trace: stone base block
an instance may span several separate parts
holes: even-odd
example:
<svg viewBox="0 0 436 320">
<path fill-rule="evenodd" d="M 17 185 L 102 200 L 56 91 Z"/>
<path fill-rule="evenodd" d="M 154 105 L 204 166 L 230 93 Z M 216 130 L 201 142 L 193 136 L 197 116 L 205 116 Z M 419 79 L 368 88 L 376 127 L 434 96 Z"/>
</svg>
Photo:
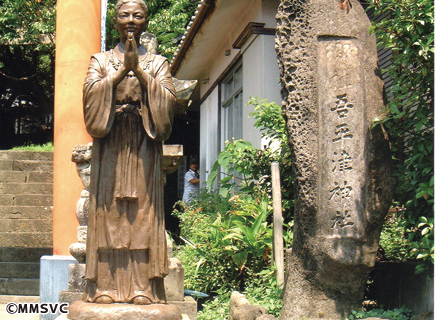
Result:
<svg viewBox="0 0 436 320">
<path fill-rule="evenodd" d="M 134 320 L 182 320 L 182 315 L 179 308 L 175 305 L 163 304 L 144 305 L 122 304 L 100 304 L 77 301 L 70 305 L 67 319 L 76 320 L 84 320 L 88 319 L 97 320 L 119 320 L 123 319 Z"/>
<path fill-rule="evenodd" d="M 86 282 L 85 275 L 86 265 L 82 263 L 77 263 L 75 264 L 70 264 L 69 267 L 69 271 L 68 290 L 71 291 L 78 291 L 83 292 L 85 288 Z"/>
<path fill-rule="evenodd" d="M 78 300 L 81 300 L 83 295 L 83 292 L 77 292 L 65 290 L 59 293 L 59 302 L 64 303 L 69 303 L 70 305 L 74 302 Z"/>
<path fill-rule="evenodd" d="M 197 318 L 197 302 L 191 297 L 186 297 L 185 296 L 184 301 L 168 301 L 168 304 L 174 305 L 180 308 L 181 312 L 184 314 L 188 315 L 191 320 L 196 320 Z"/>
<path fill-rule="evenodd" d="M 167 300 L 172 301 L 183 301 L 184 297 L 184 269 L 179 259 L 175 258 L 170 258 L 169 265 L 169 274 L 164 278 L 164 282 L 166 295 Z"/>
</svg>

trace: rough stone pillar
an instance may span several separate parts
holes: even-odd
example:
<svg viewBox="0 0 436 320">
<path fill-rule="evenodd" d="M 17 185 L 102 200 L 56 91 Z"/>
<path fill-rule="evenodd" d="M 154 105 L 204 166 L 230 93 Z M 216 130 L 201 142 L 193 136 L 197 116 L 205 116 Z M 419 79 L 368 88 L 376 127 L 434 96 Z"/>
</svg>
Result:
<svg viewBox="0 0 436 320">
<path fill-rule="evenodd" d="M 383 84 L 378 76 L 376 44 L 375 38 L 368 33 L 370 22 L 360 4 L 352 0 L 352 9 L 349 13 L 339 8 L 339 0 L 282 0 L 277 15 L 278 25 L 276 37 L 276 48 L 280 65 L 284 114 L 287 122 L 290 146 L 293 150 L 295 182 L 297 199 L 295 210 L 294 243 L 288 266 L 282 314 L 282 319 L 320 318 L 343 319 L 352 309 L 360 306 L 363 297 L 365 281 L 374 263 L 383 219 L 389 207 L 392 194 L 392 184 L 389 145 L 379 127 L 372 129 L 372 118 L 380 117 L 379 110 L 383 108 L 382 90 Z"/>
<path fill-rule="evenodd" d="M 76 229 L 78 225 L 75 210 L 78 196 L 84 188 L 76 172 L 76 165 L 71 162 L 71 152 L 77 144 L 84 144 L 92 140 L 86 132 L 83 115 L 82 90 L 91 55 L 100 51 L 100 0 L 57 0 L 56 40 L 55 98 L 54 155 L 53 232 L 53 254 L 58 255 L 69 255 L 69 245 L 76 241 Z"/>
</svg>

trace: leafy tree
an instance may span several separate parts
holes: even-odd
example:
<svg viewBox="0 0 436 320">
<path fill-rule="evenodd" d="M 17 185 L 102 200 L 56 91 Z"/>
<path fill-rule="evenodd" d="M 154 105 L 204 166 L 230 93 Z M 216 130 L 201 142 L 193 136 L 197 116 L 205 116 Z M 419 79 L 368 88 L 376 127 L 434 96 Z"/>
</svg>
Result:
<svg viewBox="0 0 436 320">
<path fill-rule="evenodd" d="M 0 22 L 2 26 L 0 33 L 0 116 L 2 120 L 0 148 L 10 148 L 14 144 L 34 142 L 39 143 L 51 140 L 51 134 L 46 122 L 45 115 L 53 113 L 54 89 L 54 69 L 55 45 L 54 41 L 55 27 L 55 18 L 56 0 L 5 0 L 0 2 Z M 23 125 L 26 135 L 20 135 L 23 140 L 17 142 L 14 130 L 16 125 Z"/>
<path fill-rule="evenodd" d="M 171 59 L 177 48 L 182 36 L 186 30 L 186 26 L 190 20 L 197 6 L 198 2 L 197 0 L 177 0 L 173 1 L 165 0 L 152 0 L 147 2 L 149 13 L 150 22 L 148 31 L 156 35 L 159 45 L 159 53 Z M 117 43 L 119 37 L 113 26 L 115 12 L 114 10 L 117 0 L 110 0 L 108 4 L 107 25 L 107 40 L 106 47 L 111 48 Z"/>
<path fill-rule="evenodd" d="M 434 261 L 434 217 L 433 213 L 434 197 L 434 110 L 433 106 L 434 100 L 434 2 L 430 0 L 370 0 L 370 8 L 374 9 L 375 13 L 386 17 L 378 22 L 374 22 L 371 31 L 376 34 L 379 46 L 392 49 L 394 55 L 392 65 L 386 70 L 381 70 L 389 75 L 393 81 L 392 88 L 388 98 L 387 117 L 377 123 L 381 123 L 390 136 L 392 141 L 391 148 L 396 154 L 398 186 L 397 193 L 397 200 L 406 207 L 404 225 L 408 238 L 412 245 L 411 253 L 415 258 L 422 259 L 425 263 L 418 266 L 417 272 L 427 271 L 432 272 Z"/>
<path fill-rule="evenodd" d="M 0 129 L 0 148 L 5 149 L 16 145 L 34 143 L 42 143 L 52 140 L 51 122 L 47 124 L 47 116 L 53 115 L 54 103 L 54 80 L 56 0 L 2 0 L 0 4 L 0 23 L 2 27 L 0 31 L 0 115 L 2 122 Z M 160 1 L 152 0 L 148 2 L 150 12 L 150 32 L 156 34 L 159 42 L 161 53 L 170 59 L 175 51 L 183 33 L 197 5 L 197 0 L 179 0 L 175 1 L 165 0 Z M 109 0 L 107 24 L 107 48 L 113 47 L 118 41 L 116 32 L 113 27 L 114 7 L 117 0 Z M 28 134 L 15 135 L 15 130 L 23 126 L 23 132 Z"/>
</svg>

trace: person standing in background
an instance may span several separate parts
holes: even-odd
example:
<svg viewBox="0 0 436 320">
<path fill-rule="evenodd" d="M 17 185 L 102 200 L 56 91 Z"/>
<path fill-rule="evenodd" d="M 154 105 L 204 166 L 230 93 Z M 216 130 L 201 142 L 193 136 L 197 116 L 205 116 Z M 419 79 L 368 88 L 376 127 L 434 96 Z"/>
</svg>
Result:
<svg viewBox="0 0 436 320">
<path fill-rule="evenodd" d="M 189 203 L 198 198 L 199 192 L 199 185 L 200 181 L 198 171 L 197 173 L 198 167 L 198 161 L 194 160 L 191 160 L 189 168 L 185 175 L 184 184 L 184 191 L 182 201 L 188 203 Z"/>
</svg>

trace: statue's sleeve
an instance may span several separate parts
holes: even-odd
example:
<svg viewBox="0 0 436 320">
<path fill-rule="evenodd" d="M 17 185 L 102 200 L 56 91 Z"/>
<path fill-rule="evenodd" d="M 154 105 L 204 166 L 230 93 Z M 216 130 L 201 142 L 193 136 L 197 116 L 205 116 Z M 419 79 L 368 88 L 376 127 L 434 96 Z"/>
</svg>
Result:
<svg viewBox="0 0 436 320">
<path fill-rule="evenodd" d="M 91 59 L 84 85 L 83 94 L 84 117 L 87 130 L 90 135 L 95 138 L 102 138 L 106 136 L 110 130 L 114 120 L 115 114 L 115 104 L 112 74 L 108 74 L 105 64 L 106 60 L 104 54 L 93 55 Z"/>
<path fill-rule="evenodd" d="M 156 70 L 155 77 L 149 82 L 147 90 L 144 93 L 142 109 L 142 114 L 144 127 L 149 137 L 155 140 L 164 140 L 168 139 L 171 133 L 176 100 L 175 93 L 175 89 L 169 69 L 169 62 L 165 59 L 161 58 L 156 61 Z"/>
</svg>

